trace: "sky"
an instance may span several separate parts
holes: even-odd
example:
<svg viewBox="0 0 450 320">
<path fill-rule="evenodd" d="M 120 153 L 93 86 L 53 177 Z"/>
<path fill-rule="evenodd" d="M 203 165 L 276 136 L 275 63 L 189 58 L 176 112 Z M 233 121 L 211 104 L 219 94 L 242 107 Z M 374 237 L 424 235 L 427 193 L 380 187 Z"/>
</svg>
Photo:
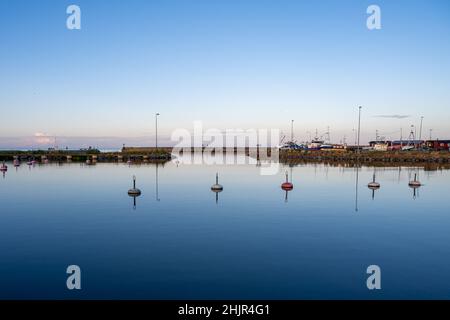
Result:
<svg viewBox="0 0 450 320">
<path fill-rule="evenodd" d="M 45 148 L 55 144 L 72 148 L 91 146 L 107 149 L 130 145 L 153 145 L 155 140 L 155 113 L 159 113 L 158 138 L 160 145 L 174 145 L 170 138 L 175 129 L 193 130 L 193 121 L 201 121 L 205 129 L 263 129 L 277 128 L 289 136 L 291 120 L 294 120 L 294 136 L 299 141 L 308 140 L 317 128 L 320 136 L 329 128 L 332 142 L 353 142 L 358 118 L 358 106 L 362 106 L 361 131 L 362 142 L 374 140 L 378 129 L 380 137 L 400 139 L 400 127 L 407 138 L 411 124 L 418 128 L 423 115 L 423 136 L 444 139 L 450 139 L 450 0 L 371 1 L 359 0 L 326 1 L 276 0 L 88 0 L 0 0 L 0 149 L 17 148 Z M 81 8 L 81 30 L 68 30 L 66 8 L 73 3 Z M 369 30 L 366 25 L 368 5 L 377 4 L 381 10 L 381 30 Z"/>
</svg>

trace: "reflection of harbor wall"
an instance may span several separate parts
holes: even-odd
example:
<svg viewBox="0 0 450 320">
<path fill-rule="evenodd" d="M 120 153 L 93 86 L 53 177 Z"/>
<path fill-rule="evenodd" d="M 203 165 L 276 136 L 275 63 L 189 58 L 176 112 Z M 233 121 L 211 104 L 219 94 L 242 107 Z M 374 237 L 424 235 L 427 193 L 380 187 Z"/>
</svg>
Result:
<svg viewBox="0 0 450 320">
<path fill-rule="evenodd" d="M 429 163 L 446 164 L 450 164 L 450 152 L 429 152 L 417 151 L 397 152 L 399 151 L 388 152 L 364 151 L 359 154 L 356 152 L 344 152 L 322 151 L 302 151 L 291 150 L 280 152 L 280 160 L 285 162 L 294 161 L 319 162 L 345 162 L 378 163 L 385 165 L 391 163 L 397 165 L 403 163 L 421 163 L 425 164 Z"/>
</svg>

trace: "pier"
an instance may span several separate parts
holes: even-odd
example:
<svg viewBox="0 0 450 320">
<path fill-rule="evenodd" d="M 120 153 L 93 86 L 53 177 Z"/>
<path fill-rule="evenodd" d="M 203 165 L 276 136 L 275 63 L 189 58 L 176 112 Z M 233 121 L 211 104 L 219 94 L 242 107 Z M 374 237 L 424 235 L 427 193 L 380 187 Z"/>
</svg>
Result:
<svg viewBox="0 0 450 320">
<path fill-rule="evenodd" d="M 41 162 L 49 161 L 56 162 L 70 161 L 79 162 L 84 162 L 88 160 L 103 162 L 119 162 L 134 161 L 138 162 L 155 161 L 169 161 L 171 158 L 171 148 L 125 148 L 121 151 L 113 152 L 102 152 L 96 149 L 78 150 L 41 150 L 19 151 L 12 150 L 6 151 L 0 151 L 0 161 L 11 161 L 15 160 L 24 161 L 31 159 Z"/>
</svg>

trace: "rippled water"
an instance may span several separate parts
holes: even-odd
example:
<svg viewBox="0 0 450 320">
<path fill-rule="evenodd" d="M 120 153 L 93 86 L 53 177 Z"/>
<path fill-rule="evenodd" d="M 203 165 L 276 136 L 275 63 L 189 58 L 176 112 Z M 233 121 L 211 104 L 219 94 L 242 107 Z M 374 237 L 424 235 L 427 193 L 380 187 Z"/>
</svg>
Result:
<svg viewBox="0 0 450 320">
<path fill-rule="evenodd" d="M 28 166 L 23 164 L 16 170 L 10 163 L 8 172 L 0 180 L 0 298 L 74 298 L 223 299 L 374 298 L 450 298 L 450 234 L 449 171 L 426 171 L 416 168 L 376 168 L 376 178 L 382 187 L 373 194 L 366 186 L 372 179 L 374 168 L 349 168 L 318 165 L 282 166 L 276 175 L 263 176 L 256 165 L 180 165 L 170 162 L 163 165 L 148 164 L 136 165 L 101 163 L 91 166 L 76 163 Z M 382 290 L 369 291 L 366 286 L 366 268 L 371 264 L 380 265 L 382 274 Z M 82 271 L 82 289 L 70 291 L 66 289 L 66 267 L 72 264 L 79 265 Z M 135 206 L 126 191 L 131 187 L 133 174 L 137 176 L 137 186 L 143 191 Z M 287 194 L 280 187 L 287 169 L 295 188 Z M 225 189 L 217 197 L 209 188 L 215 181 L 216 171 Z M 424 185 L 415 191 L 407 186 L 416 172 Z"/>
</svg>

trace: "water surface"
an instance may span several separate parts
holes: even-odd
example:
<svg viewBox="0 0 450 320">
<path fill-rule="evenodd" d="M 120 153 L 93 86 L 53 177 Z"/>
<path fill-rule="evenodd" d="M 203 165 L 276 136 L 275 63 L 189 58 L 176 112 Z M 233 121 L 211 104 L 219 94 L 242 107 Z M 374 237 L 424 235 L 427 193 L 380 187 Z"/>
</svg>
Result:
<svg viewBox="0 0 450 320">
<path fill-rule="evenodd" d="M 372 178 L 373 168 L 364 167 L 358 170 L 358 187 L 356 169 L 318 165 L 283 166 L 277 175 L 262 176 L 258 167 L 251 165 L 218 166 L 204 165 L 180 165 L 170 162 L 163 165 L 148 164 L 138 165 L 99 163 L 94 166 L 74 163 L 38 165 L 31 168 L 24 164 L 16 170 L 11 163 L 4 178 L 0 178 L 0 298 L 41 298 L 202 299 L 243 299 L 358 298 L 381 299 L 450 298 L 450 236 L 449 171 L 426 171 L 416 168 L 376 168 L 376 178 L 382 187 L 373 194 L 366 186 Z M 370 292 L 366 286 L 366 268 L 373 264 L 380 265 L 382 272 L 382 290 Z M 82 290 L 69 291 L 66 287 L 66 267 L 72 264 L 79 265 L 82 271 Z M 142 194 L 136 201 L 136 208 L 127 193 L 135 174 Z M 291 174 L 294 188 L 288 195 L 280 188 L 286 170 Z M 220 182 L 224 187 L 217 200 L 210 187 L 214 182 L 216 172 L 220 173 Z M 416 172 L 423 184 L 415 193 L 407 183 Z"/>
</svg>

